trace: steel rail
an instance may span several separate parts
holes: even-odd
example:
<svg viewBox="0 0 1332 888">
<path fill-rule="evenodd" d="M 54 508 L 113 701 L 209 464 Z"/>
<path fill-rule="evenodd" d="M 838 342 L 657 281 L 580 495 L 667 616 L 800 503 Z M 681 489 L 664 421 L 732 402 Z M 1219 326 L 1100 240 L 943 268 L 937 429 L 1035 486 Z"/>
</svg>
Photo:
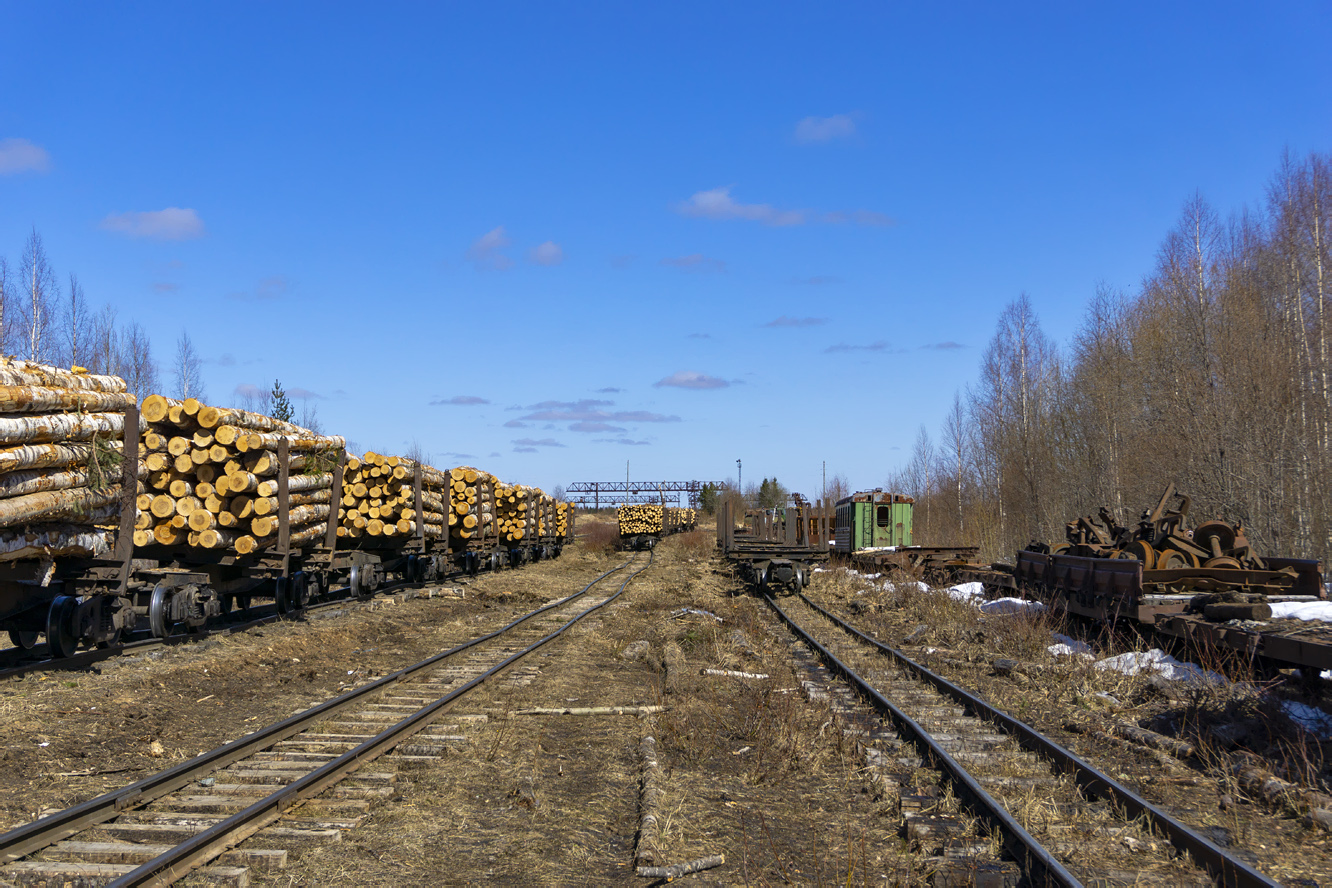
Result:
<svg viewBox="0 0 1332 888">
<path fill-rule="evenodd" d="M 1059 770 L 1072 776 L 1079 786 L 1095 797 L 1107 798 L 1133 818 L 1141 817 L 1176 847 L 1187 852 L 1226 888 L 1272 888 L 1280 884 L 1232 856 L 1216 845 L 1053 740 L 908 657 L 901 652 L 869 636 L 812 601 L 802 593 L 800 597 L 814 610 L 845 631 L 893 658 L 896 663 L 923 678 L 943 694 L 958 702 L 979 717 L 991 722 L 1016 737 L 1021 745 L 1052 762 Z"/>
<path fill-rule="evenodd" d="M 169 885 L 280 818 L 286 810 L 338 783 L 351 773 L 427 727 L 438 713 L 500 672 L 559 637 L 581 620 L 619 598 L 633 579 L 653 564 L 651 554 L 647 564 L 630 574 L 613 595 L 571 618 L 560 627 L 527 647 L 507 657 L 486 671 L 360 745 L 285 786 L 274 793 L 109 883 L 108 888 Z M 561 605 L 583 595 L 609 573 L 595 580 L 579 593 L 556 603 Z"/>
<path fill-rule="evenodd" d="M 960 764 L 923 728 L 795 622 L 769 594 L 763 598 L 783 621 L 835 671 L 853 685 L 879 709 L 889 714 L 901 731 L 920 747 L 949 778 L 958 792 L 961 801 L 981 817 L 997 825 L 1003 834 L 1005 845 L 1014 856 L 1024 862 L 1027 873 L 1042 876 L 1042 880 L 1035 883 L 1063 888 L 1079 888 L 1083 884 L 1015 820 L 1008 811 L 988 793 L 972 775 Z"/>
<path fill-rule="evenodd" d="M 600 575 L 579 592 L 541 607 L 490 633 L 478 637 L 327 701 L 272 725 L 137 782 L 9 831 L 0 836 L 0 862 L 12 862 L 99 823 L 112 819 L 124 810 L 146 804 L 194 781 L 198 776 L 227 766 L 301 732 L 309 725 L 360 702 L 364 698 L 474 646 L 485 642 L 543 613 L 582 596 L 602 579 L 629 566 L 631 560 Z"/>
</svg>

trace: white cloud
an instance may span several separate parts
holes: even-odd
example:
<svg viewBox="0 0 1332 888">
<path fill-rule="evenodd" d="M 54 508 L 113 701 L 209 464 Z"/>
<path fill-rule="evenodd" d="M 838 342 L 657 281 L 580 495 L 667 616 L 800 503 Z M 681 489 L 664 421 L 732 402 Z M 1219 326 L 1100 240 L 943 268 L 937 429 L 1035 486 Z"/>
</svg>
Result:
<svg viewBox="0 0 1332 888">
<path fill-rule="evenodd" d="M 547 241 L 532 249 L 529 253 L 529 259 L 532 263 L 545 266 L 552 266 L 561 264 L 564 258 L 564 252 L 560 246 L 551 241 Z"/>
<path fill-rule="evenodd" d="M 688 200 L 675 205 L 675 210 L 685 216 L 718 220 L 735 220 L 754 221 L 774 227 L 801 225 L 808 223 L 839 224 L 851 223 L 864 226 L 886 226 L 894 224 L 893 218 L 877 211 L 863 210 L 823 212 L 803 209 L 780 209 L 768 204 L 746 204 L 735 201 L 730 195 L 732 185 L 694 193 Z"/>
<path fill-rule="evenodd" d="M 855 119 L 850 114 L 840 114 L 827 117 L 809 116 L 798 122 L 795 132 L 796 141 L 803 143 L 821 143 L 853 136 L 856 131 Z"/>
<path fill-rule="evenodd" d="M 304 400 L 311 399 L 323 399 L 324 396 L 310 390 L 298 387 L 296 388 L 287 389 L 286 392 L 290 397 Z"/>
<path fill-rule="evenodd" d="M 0 175 L 8 175 L 29 172 L 45 173 L 50 169 L 50 157 L 45 149 L 26 139 L 18 138 L 0 139 Z"/>
<path fill-rule="evenodd" d="M 170 207 L 159 211 L 129 212 L 118 214 L 110 214 L 103 219 L 99 226 L 105 230 L 135 238 L 142 238 L 158 240 L 183 240 L 196 238 L 204 236 L 204 224 L 195 210 Z"/>
<path fill-rule="evenodd" d="M 513 260 L 500 251 L 511 243 L 505 232 L 504 226 L 500 225 L 478 238 L 467 251 L 466 257 L 475 264 L 478 269 L 503 270 L 513 266 Z"/>
<path fill-rule="evenodd" d="M 799 210 L 781 210 L 767 204 L 744 204 L 736 202 L 730 195 L 732 185 L 697 192 L 686 201 L 678 205 L 677 209 L 681 214 L 692 217 L 724 220 L 735 219 L 758 221 L 771 226 L 786 226 L 803 224 L 806 220 L 806 212 Z"/>
<path fill-rule="evenodd" d="M 713 389 L 726 387 L 731 384 L 725 380 L 694 371 L 680 371 L 653 384 L 658 387 L 675 387 L 691 389 Z"/>
</svg>

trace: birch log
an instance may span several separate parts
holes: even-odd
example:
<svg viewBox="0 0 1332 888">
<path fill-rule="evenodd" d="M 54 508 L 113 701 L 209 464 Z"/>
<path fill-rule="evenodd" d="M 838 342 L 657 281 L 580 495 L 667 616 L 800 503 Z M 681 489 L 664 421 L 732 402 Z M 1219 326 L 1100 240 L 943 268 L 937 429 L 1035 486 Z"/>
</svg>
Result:
<svg viewBox="0 0 1332 888">
<path fill-rule="evenodd" d="M 86 557 L 107 557 L 114 546 L 114 536 L 112 532 L 75 525 L 38 525 L 19 532 L 7 531 L 0 534 L 0 562 L 31 558 L 49 558 L 55 556 Z"/>
<path fill-rule="evenodd" d="M 127 391 L 127 382 L 121 377 L 78 373 L 59 368 L 25 361 L 11 361 L 0 368 L 0 385 L 13 386 L 34 386 L 63 388 L 97 392 L 121 393 Z"/>
<path fill-rule="evenodd" d="M 52 468 L 86 464 L 91 456 L 92 448 L 89 444 L 67 444 L 45 443 L 26 445 L 0 450 L 0 472 L 9 472 L 23 469 Z M 108 449 L 118 452 L 122 449 L 122 443 L 118 440 L 107 441 Z"/>
<path fill-rule="evenodd" d="M 0 385 L 0 413 L 38 413 L 58 411 L 77 411 L 88 413 L 121 412 L 136 403 L 136 397 L 130 394 L 29 386 Z"/>
<path fill-rule="evenodd" d="M 98 434 L 122 435 L 124 428 L 124 415 L 115 413 L 95 413 L 91 414 L 58 414 L 27 416 L 0 416 L 0 445 L 49 443 L 54 442 L 88 441 Z"/>
<path fill-rule="evenodd" d="M 92 517 L 100 508 L 115 505 L 119 500 L 121 489 L 120 485 L 113 485 L 98 491 L 82 488 L 35 493 L 0 501 L 0 526 L 11 526 L 37 520 L 48 521 L 74 521 L 91 524 Z"/>
</svg>

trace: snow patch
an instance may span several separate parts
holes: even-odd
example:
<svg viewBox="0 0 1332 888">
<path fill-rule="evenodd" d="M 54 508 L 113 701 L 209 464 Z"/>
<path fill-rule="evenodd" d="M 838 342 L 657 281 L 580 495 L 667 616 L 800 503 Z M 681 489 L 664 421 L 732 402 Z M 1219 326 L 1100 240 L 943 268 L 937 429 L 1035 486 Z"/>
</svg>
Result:
<svg viewBox="0 0 1332 888">
<path fill-rule="evenodd" d="M 1202 668 L 1194 664 L 1181 662 L 1159 649 L 1154 649 L 1144 652 L 1130 652 L 1101 660 L 1094 664 L 1097 669 L 1117 671 L 1132 676 L 1148 670 L 1155 672 L 1168 680 L 1189 681 L 1197 681 L 1219 684 L 1228 684 L 1227 680 L 1217 673 Z"/>
<path fill-rule="evenodd" d="M 1332 602 L 1326 601 L 1318 602 L 1269 602 L 1272 612 L 1273 619 L 1284 618 L 1292 618 L 1304 621 L 1321 621 L 1332 622 Z"/>
<path fill-rule="evenodd" d="M 983 598 L 983 584 L 980 582 L 968 582 L 949 587 L 945 592 L 952 598 L 959 601 L 975 601 Z"/>
<path fill-rule="evenodd" d="M 1059 633 L 1052 633 L 1052 637 L 1056 643 L 1046 648 L 1055 657 L 1076 655 L 1088 659 L 1093 659 L 1090 646 L 1084 642 Z"/>
<path fill-rule="evenodd" d="M 1321 739 L 1332 739 L 1332 716 L 1322 709 L 1298 701 L 1282 701 L 1282 708 L 1289 717 L 1303 728 L 1315 734 Z"/>
</svg>

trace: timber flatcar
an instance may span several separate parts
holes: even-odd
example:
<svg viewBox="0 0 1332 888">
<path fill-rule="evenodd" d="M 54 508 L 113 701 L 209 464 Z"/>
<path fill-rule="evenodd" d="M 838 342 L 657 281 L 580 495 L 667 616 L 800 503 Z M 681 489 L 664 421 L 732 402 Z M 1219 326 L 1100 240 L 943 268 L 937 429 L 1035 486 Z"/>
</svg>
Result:
<svg viewBox="0 0 1332 888">
<path fill-rule="evenodd" d="M 0 625 L 17 647 L 32 648 L 44 634 L 52 657 L 68 657 L 81 645 L 113 645 L 124 632 L 146 626 L 156 637 L 194 628 L 257 599 L 271 599 L 280 613 L 297 614 L 312 600 L 345 583 L 353 595 L 367 596 L 388 581 L 427 582 L 451 570 L 501 566 L 556 555 L 573 536 L 573 507 L 559 508 L 537 488 L 522 488 L 531 507 L 529 530 L 502 537 L 498 528 L 467 513 L 481 509 L 467 480 L 476 470 L 456 469 L 449 474 L 398 456 L 379 459 L 373 490 L 344 485 L 349 464 L 343 440 L 256 414 L 149 396 L 140 408 L 121 380 L 0 358 L 0 411 L 8 408 L 18 416 L 0 415 Z"/>
<path fill-rule="evenodd" d="M 619 531 L 621 548 L 636 551 L 653 549 L 665 536 L 694 530 L 697 526 L 697 515 L 695 509 L 667 506 L 657 503 L 650 504 L 622 505 L 617 508 L 617 523 Z"/>
</svg>

